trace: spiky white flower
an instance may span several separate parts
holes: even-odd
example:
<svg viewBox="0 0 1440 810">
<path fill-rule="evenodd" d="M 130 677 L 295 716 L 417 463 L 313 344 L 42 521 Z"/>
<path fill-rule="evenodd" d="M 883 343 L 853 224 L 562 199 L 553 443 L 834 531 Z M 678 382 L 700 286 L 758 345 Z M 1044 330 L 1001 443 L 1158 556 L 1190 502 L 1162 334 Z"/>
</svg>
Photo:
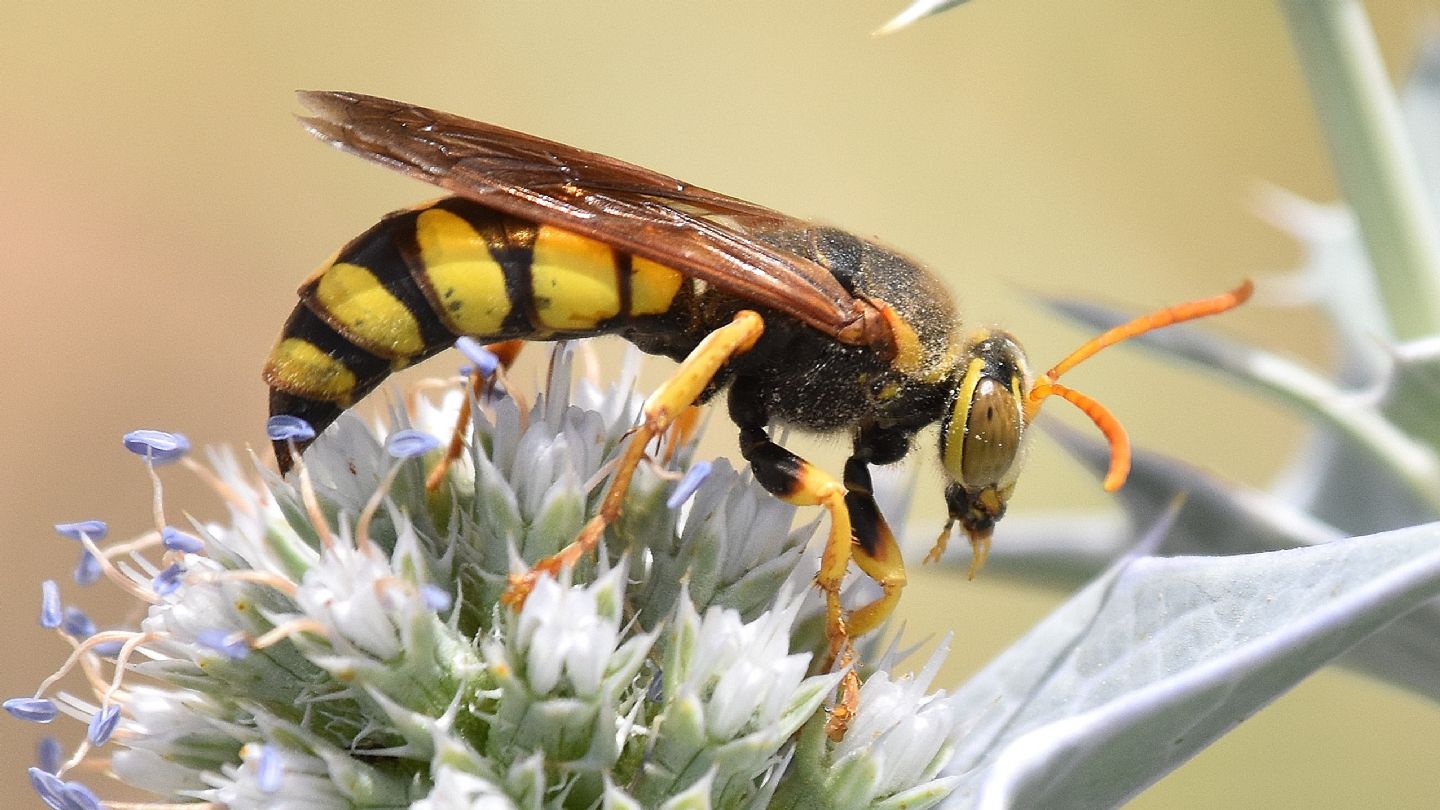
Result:
<svg viewBox="0 0 1440 810">
<path fill-rule="evenodd" d="M 547 393 L 528 407 L 505 395 L 490 398 L 476 411 L 469 452 L 449 468 L 446 487 L 429 493 L 424 477 L 456 415 L 458 400 L 420 405 L 374 432 L 349 416 L 303 457 L 304 476 L 287 482 L 218 450 L 207 468 L 187 458 L 182 438 L 152 430 L 126 438 L 155 478 L 155 528 L 131 542 L 99 546 L 108 528 L 91 521 L 56 527 L 79 542 L 103 575 L 148 605 L 137 629 L 98 631 L 88 617 L 63 606 L 57 585 L 42 588 L 42 620 L 78 647 L 62 671 L 81 669 L 92 683 L 93 700 L 66 692 L 8 701 L 11 714 L 37 722 L 64 712 L 91 724 L 91 735 L 69 760 L 32 776 L 41 798 L 56 807 L 86 807 L 87 789 L 63 775 L 104 746 L 116 778 L 169 800 L 229 808 L 413 807 L 423 810 L 530 807 L 763 807 L 793 778 L 809 783 L 832 764 L 834 751 L 808 761 L 809 775 L 798 773 L 797 741 L 822 729 L 840 673 L 817 673 L 819 657 L 794 637 L 800 618 L 818 610 L 819 599 L 788 586 L 814 524 L 792 531 L 793 513 L 723 462 L 695 462 L 688 443 L 638 471 L 622 516 L 597 556 L 554 578 L 541 577 L 517 613 L 497 601 L 519 558 L 532 559 L 565 545 L 596 506 L 604 473 L 638 412 L 639 399 L 625 384 L 605 390 L 583 382 L 571 397 L 569 354 L 560 354 Z M 230 520 L 179 527 L 166 523 L 156 463 L 177 461 L 210 480 L 228 501 Z M 922 762 L 899 765 L 892 745 L 882 781 L 867 788 L 877 797 L 932 782 L 935 751 L 923 745 Z M 823 800 L 825 807 L 848 806 L 838 793 Z M 856 720 L 868 728 L 876 722 L 864 708 Z M 275 425 L 289 437 L 304 425 Z"/>
</svg>

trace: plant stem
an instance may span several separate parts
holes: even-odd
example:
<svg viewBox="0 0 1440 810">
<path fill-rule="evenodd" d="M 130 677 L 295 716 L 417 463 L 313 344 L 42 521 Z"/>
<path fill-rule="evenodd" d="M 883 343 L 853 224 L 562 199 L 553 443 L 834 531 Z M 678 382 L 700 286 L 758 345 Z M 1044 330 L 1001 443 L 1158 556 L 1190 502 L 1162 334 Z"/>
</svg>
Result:
<svg viewBox="0 0 1440 810">
<path fill-rule="evenodd" d="M 1299 60 L 1306 75 L 1343 194 L 1355 212 L 1395 339 L 1409 340 L 1440 332 L 1440 231 L 1428 197 L 1363 6 L 1356 0 L 1279 0 L 1288 19 Z"/>
</svg>

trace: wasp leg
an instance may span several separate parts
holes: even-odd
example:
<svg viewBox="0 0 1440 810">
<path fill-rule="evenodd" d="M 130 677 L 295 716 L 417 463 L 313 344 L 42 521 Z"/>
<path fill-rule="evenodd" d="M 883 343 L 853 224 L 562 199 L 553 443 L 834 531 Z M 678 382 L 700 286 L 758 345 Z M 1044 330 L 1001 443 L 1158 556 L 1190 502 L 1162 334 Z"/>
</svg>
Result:
<svg viewBox="0 0 1440 810">
<path fill-rule="evenodd" d="M 896 608 L 907 579 L 903 559 L 894 536 L 873 498 L 871 479 L 867 463 L 860 456 L 852 456 L 847 462 L 845 469 L 846 504 L 852 521 L 855 543 L 853 553 L 857 566 L 881 587 L 882 595 L 870 603 L 852 611 L 849 620 L 849 630 L 853 636 L 864 635 L 882 624 Z"/>
<path fill-rule="evenodd" d="M 844 480 L 847 492 L 846 501 L 851 518 L 855 542 L 854 555 L 858 568 L 881 586 L 882 595 L 872 602 L 853 611 L 850 616 L 850 630 L 855 637 L 870 632 L 884 622 L 893 611 L 907 582 L 903 559 L 893 534 L 874 499 L 869 467 L 873 464 L 890 464 L 902 460 L 909 452 L 913 430 L 903 427 L 884 427 L 871 423 L 862 426 L 854 440 L 852 457 L 846 462 Z"/>
<path fill-rule="evenodd" d="M 665 447 L 662 458 L 663 463 L 668 464 L 672 461 L 677 451 L 689 443 L 699 429 L 704 411 L 702 407 L 691 405 L 675 419 L 665 440 Z"/>
<path fill-rule="evenodd" d="M 902 555 L 892 532 L 874 500 L 869 463 L 892 463 L 903 458 L 909 450 L 910 433 L 902 429 L 883 429 L 870 425 L 863 428 L 856 439 L 852 456 L 847 460 L 844 478 L 846 508 L 850 518 L 854 543 L 852 553 L 857 566 L 882 588 L 882 596 L 849 613 L 848 630 L 852 638 L 872 631 L 886 620 L 896 607 L 907 581 Z M 842 739 L 850 721 L 858 709 L 858 678 L 847 677 L 827 725 L 827 734 L 834 740 Z M 848 647 L 840 652 L 842 665 L 852 665 L 854 656 L 852 650 Z"/>
<path fill-rule="evenodd" d="M 840 587 L 851 557 L 851 520 L 846 505 L 844 487 L 829 474 L 770 440 L 762 428 L 743 427 L 740 441 L 742 455 L 750 462 L 756 479 L 766 490 L 787 503 L 802 506 L 820 505 L 826 508 L 831 518 L 831 528 L 822 555 L 820 569 L 816 576 L 816 584 L 824 592 L 826 600 L 826 632 L 832 658 L 845 648 L 849 636 L 840 599 Z"/>
<path fill-rule="evenodd" d="M 432 469 L 426 479 L 427 492 L 434 493 L 441 485 L 451 465 L 458 460 L 463 450 L 465 437 L 468 432 L 472 399 L 478 402 L 487 388 L 493 388 L 496 377 L 484 377 L 478 369 L 470 372 L 469 378 L 471 393 L 462 400 L 459 413 L 445 454 Z M 500 370 L 509 369 L 517 358 L 524 341 L 511 340 L 486 345 L 485 348 L 497 357 Z"/>
<path fill-rule="evenodd" d="M 823 591 L 826 602 L 825 629 L 829 649 L 823 669 L 829 670 L 837 661 L 843 667 L 850 667 L 854 661 L 847 621 L 840 598 L 840 589 L 851 558 L 853 544 L 851 522 L 844 486 L 824 471 L 772 441 L 765 430 L 768 419 L 762 399 L 753 393 L 742 377 L 732 384 L 728 403 L 732 418 L 741 427 L 740 442 L 742 455 L 749 461 L 756 481 L 777 498 L 791 504 L 802 506 L 821 505 L 830 513 L 830 529 L 822 554 L 815 584 Z M 859 679 L 852 666 L 841 681 L 840 694 L 827 725 L 827 733 L 833 739 L 841 739 L 858 703 Z"/>
<path fill-rule="evenodd" d="M 847 508 L 844 487 L 829 474 L 770 440 L 764 429 L 753 425 L 743 426 L 740 439 L 742 455 L 749 461 L 756 480 L 768 491 L 785 502 L 800 506 L 821 505 L 828 511 L 831 523 L 815 584 L 823 591 L 826 602 L 825 630 L 829 648 L 825 666 L 827 670 L 838 660 L 841 666 L 849 667 L 854 661 L 846 619 L 840 599 L 840 588 L 851 557 L 852 545 L 851 517 Z M 839 697 L 827 725 L 827 734 L 833 739 L 841 739 L 858 703 L 859 679 L 852 666 L 842 680 Z M 732 389 L 732 416 L 736 416 L 736 389 Z"/>
<path fill-rule="evenodd" d="M 553 575 L 570 566 L 594 550 L 607 526 L 618 517 L 635 469 L 646 454 L 646 447 L 655 438 L 663 434 L 702 394 L 720 369 L 735 356 L 749 350 L 764 331 L 764 321 L 758 313 L 742 309 L 731 322 L 706 336 L 680 365 L 675 374 L 645 401 L 641 423 L 633 432 L 615 468 L 612 481 L 598 512 L 583 528 L 575 540 L 555 554 L 541 559 L 530 570 L 512 577 L 501 601 L 517 609 L 521 607 L 538 578 L 544 574 Z"/>
</svg>

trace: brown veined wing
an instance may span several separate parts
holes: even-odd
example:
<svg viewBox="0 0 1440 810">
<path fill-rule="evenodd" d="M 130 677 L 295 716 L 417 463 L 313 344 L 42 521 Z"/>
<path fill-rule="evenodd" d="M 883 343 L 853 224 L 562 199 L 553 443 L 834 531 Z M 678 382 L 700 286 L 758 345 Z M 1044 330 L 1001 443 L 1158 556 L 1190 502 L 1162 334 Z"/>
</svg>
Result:
<svg viewBox="0 0 1440 810">
<path fill-rule="evenodd" d="M 671 267 L 730 293 L 784 313 L 847 343 L 877 343 L 890 337 L 869 304 L 850 295 L 826 269 L 811 259 L 765 244 L 752 235 L 761 230 L 809 228 L 810 224 L 764 207 L 688 184 L 629 163 L 560 143 L 427 108 L 361 94 L 328 92 L 300 92 L 300 101 L 315 115 L 301 119 L 314 135 L 338 147 L 435 184 L 455 194 L 511 214 L 564 228 Z"/>
</svg>

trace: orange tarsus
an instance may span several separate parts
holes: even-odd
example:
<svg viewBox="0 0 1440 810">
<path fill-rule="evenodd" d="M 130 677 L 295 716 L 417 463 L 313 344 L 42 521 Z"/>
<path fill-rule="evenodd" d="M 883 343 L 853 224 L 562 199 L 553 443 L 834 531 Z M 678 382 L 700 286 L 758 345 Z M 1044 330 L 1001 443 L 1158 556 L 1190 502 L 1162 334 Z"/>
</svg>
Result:
<svg viewBox="0 0 1440 810">
<path fill-rule="evenodd" d="M 667 433 L 665 439 L 665 447 L 661 459 L 666 465 L 672 461 L 678 449 L 686 445 L 695 434 L 699 427 L 704 411 L 700 406 L 691 405 L 677 417 Z"/>
<path fill-rule="evenodd" d="M 1034 383 L 1025 403 L 1026 421 L 1033 419 L 1044 399 L 1052 394 L 1058 395 L 1080 408 L 1101 431 L 1109 443 L 1111 452 L 1110 466 L 1103 484 L 1105 491 L 1115 491 L 1123 485 L 1130 469 L 1130 443 L 1124 428 L 1112 414 L 1095 400 L 1056 382 L 1060 376 L 1107 347 L 1155 330 L 1178 323 L 1219 314 L 1239 306 L 1249 299 L 1253 291 L 1253 283 L 1247 279 L 1234 289 L 1224 294 L 1174 305 L 1139 317 L 1111 329 L 1089 340 L 1054 366 Z"/>
<path fill-rule="evenodd" d="M 485 348 L 497 357 L 501 368 L 507 370 L 511 368 L 525 344 L 524 340 L 516 339 L 487 344 Z"/>
</svg>

